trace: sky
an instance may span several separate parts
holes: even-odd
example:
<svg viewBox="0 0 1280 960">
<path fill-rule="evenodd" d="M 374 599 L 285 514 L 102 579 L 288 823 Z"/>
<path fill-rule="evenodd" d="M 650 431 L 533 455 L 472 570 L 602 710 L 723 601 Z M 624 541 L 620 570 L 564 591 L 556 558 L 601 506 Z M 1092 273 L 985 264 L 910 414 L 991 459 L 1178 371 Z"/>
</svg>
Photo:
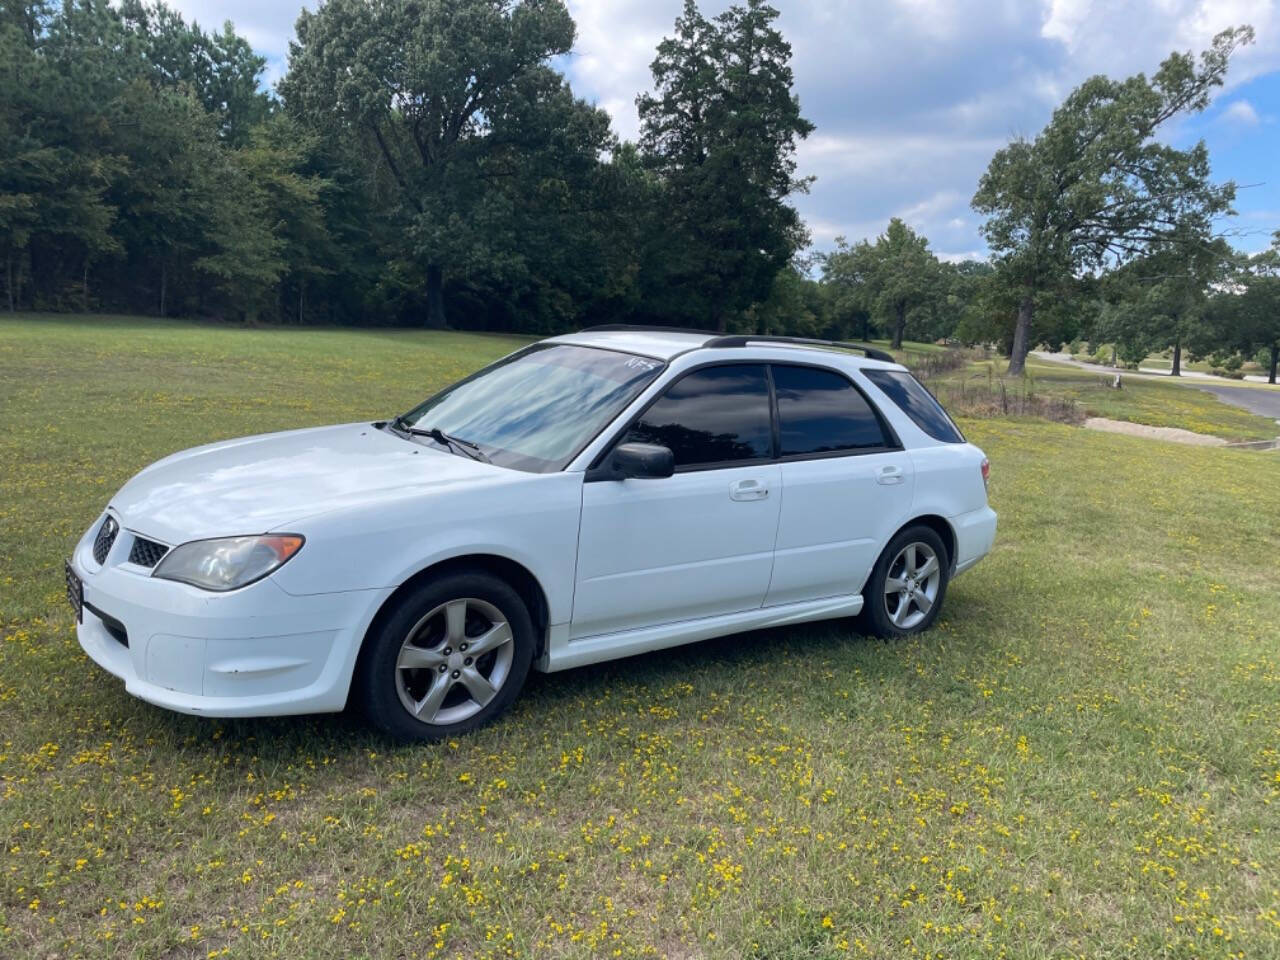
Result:
<svg viewBox="0 0 1280 960">
<path fill-rule="evenodd" d="M 814 249 L 830 249 L 839 235 L 852 241 L 875 237 L 895 215 L 928 237 L 934 250 L 947 259 L 986 256 L 978 217 L 968 205 L 991 155 L 1013 136 L 1035 136 L 1055 107 L 1084 78 L 1102 72 L 1117 78 L 1141 71 L 1151 73 L 1171 50 L 1203 50 L 1219 30 L 1246 22 L 1254 26 L 1258 40 L 1235 57 L 1227 83 L 1206 112 L 1171 123 L 1163 135 L 1179 147 L 1206 140 L 1215 179 L 1238 182 L 1237 215 L 1221 225 L 1235 246 L 1252 252 L 1264 248 L 1280 225 L 1280 0 L 773 0 L 782 33 L 792 45 L 796 95 L 816 131 L 798 146 L 798 175 L 817 177 L 808 194 L 792 198 L 810 228 Z M 575 50 L 560 63 L 576 94 L 609 111 L 618 135 L 631 140 L 637 135 L 636 94 L 651 87 L 649 68 L 657 43 L 670 32 L 683 0 L 567 0 L 579 28 Z M 228 19 L 269 60 L 268 83 L 284 73 L 300 0 L 169 0 L 171 5 L 209 29 Z M 703 14 L 712 15 L 729 5 L 729 0 L 699 0 Z"/>
</svg>

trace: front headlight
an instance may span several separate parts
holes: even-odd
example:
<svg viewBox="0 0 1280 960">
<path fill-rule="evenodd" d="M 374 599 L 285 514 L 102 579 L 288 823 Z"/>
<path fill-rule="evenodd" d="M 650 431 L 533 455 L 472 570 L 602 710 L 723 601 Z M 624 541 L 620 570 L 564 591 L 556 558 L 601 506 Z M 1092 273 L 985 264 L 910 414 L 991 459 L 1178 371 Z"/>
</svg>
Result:
<svg viewBox="0 0 1280 960">
<path fill-rule="evenodd" d="M 247 585 L 270 574 L 297 553 L 304 543 L 304 537 L 294 534 L 243 536 L 187 542 L 170 550 L 155 568 L 153 576 L 187 583 L 210 591 L 228 591 Z"/>
</svg>

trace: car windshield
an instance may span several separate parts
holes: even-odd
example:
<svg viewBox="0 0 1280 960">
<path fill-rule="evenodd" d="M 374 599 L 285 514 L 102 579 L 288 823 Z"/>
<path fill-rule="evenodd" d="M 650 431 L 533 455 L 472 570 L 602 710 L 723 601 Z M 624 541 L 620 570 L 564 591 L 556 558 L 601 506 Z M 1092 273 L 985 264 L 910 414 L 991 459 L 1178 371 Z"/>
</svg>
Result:
<svg viewBox="0 0 1280 960">
<path fill-rule="evenodd" d="M 420 430 L 438 430 L 462 443 L 475 445 L 493 464 L 534 472 L 562 470 L 665 366 L 654 359 L 616 351 L 563 344 L 539 345 L 504 359 L 432 397 L 401 418 L 398 423 Z"/>
</svg>

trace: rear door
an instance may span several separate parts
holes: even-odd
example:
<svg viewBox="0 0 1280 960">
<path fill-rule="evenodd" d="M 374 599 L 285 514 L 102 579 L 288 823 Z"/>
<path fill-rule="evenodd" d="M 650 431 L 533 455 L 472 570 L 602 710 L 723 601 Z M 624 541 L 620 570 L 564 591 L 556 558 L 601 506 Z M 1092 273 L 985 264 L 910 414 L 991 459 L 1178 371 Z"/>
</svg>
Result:
<svg viewBox="0 0 1280 960">
<path fill-rule="evenodd" d="M 690 372 L 673 383 L 618 440 L 654 443 L 672 448 L 677 472 L 672 477 L 657 479 L 596 480 L 584 483 L 571 637 L 576 638 L 760 608 L 768 587 L 779 514 L 780 465 L 772 462 L 772 428 L 767 370 L 759 363 L 711 366 Z"/>
<path fill-rule="evenodd" d="M 774 364 L 771 369 L 777 401 L 782 498 L 773 570 L 766 606 L 858 593 L 885 542 L 908 516 L 913 494 L 914 476 L 912 462 L 885 421 L 858 388 L 844 374 L 831 369 L 795 364 Z"/>
</svg>

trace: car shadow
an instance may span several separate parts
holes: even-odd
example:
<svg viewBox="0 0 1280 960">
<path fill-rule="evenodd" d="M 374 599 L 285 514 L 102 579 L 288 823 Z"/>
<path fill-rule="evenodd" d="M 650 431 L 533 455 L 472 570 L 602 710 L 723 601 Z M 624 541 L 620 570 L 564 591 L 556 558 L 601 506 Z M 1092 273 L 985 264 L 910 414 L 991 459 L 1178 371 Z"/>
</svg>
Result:
<svg viewBox="0 0 1280 960">
<path fill-rule="evenodd" d="M 555 716 L 559 725 L 574 726 L 583 701 L 596 701 L 623 687 L 627 696 L 640 697 L 659 693 L 677 682 L 693 684 L 699 690 L 740 690 L 750 679 L 776 667 L 780 658 L 835 661 L 843 657 L 856 656 L 864 680 L 911 684 L 913 671 L 903 658 L 890 655 L 897 644 L 928 641 L 934 631 L 906 640 L 884 640 L 860 632 L 854 619 L 846 618 L 748 631 L 548 674 L 533 672 L 509 715 L 465 737 L 504 739 L 503 723 L 538 724 L 540 717 Z M 336 758 L 361 751 L 379 753 L 433 749 L 431 744 L 399 744 L 368 724 L 360 710 L 350 703 L 341 713 L 257 718 L 202 718 L 175 713 L 131 699 L 121 691 L 122 700 L 132 701 L 151 727 L 159 727 L 179 750 L 219 749 L 217 745 L 254 743 L 276 754 L 327 752 Z M 976 596 L 949 596 L 945 619 L 958 622 L 980 622 L 992 614 Z M 952 647 L 955 656 L 973 660 L 974 648 L 968 643 Z M 866 654 L 877 647 L 885 648 L 885 657 Z"/>
</svg>

